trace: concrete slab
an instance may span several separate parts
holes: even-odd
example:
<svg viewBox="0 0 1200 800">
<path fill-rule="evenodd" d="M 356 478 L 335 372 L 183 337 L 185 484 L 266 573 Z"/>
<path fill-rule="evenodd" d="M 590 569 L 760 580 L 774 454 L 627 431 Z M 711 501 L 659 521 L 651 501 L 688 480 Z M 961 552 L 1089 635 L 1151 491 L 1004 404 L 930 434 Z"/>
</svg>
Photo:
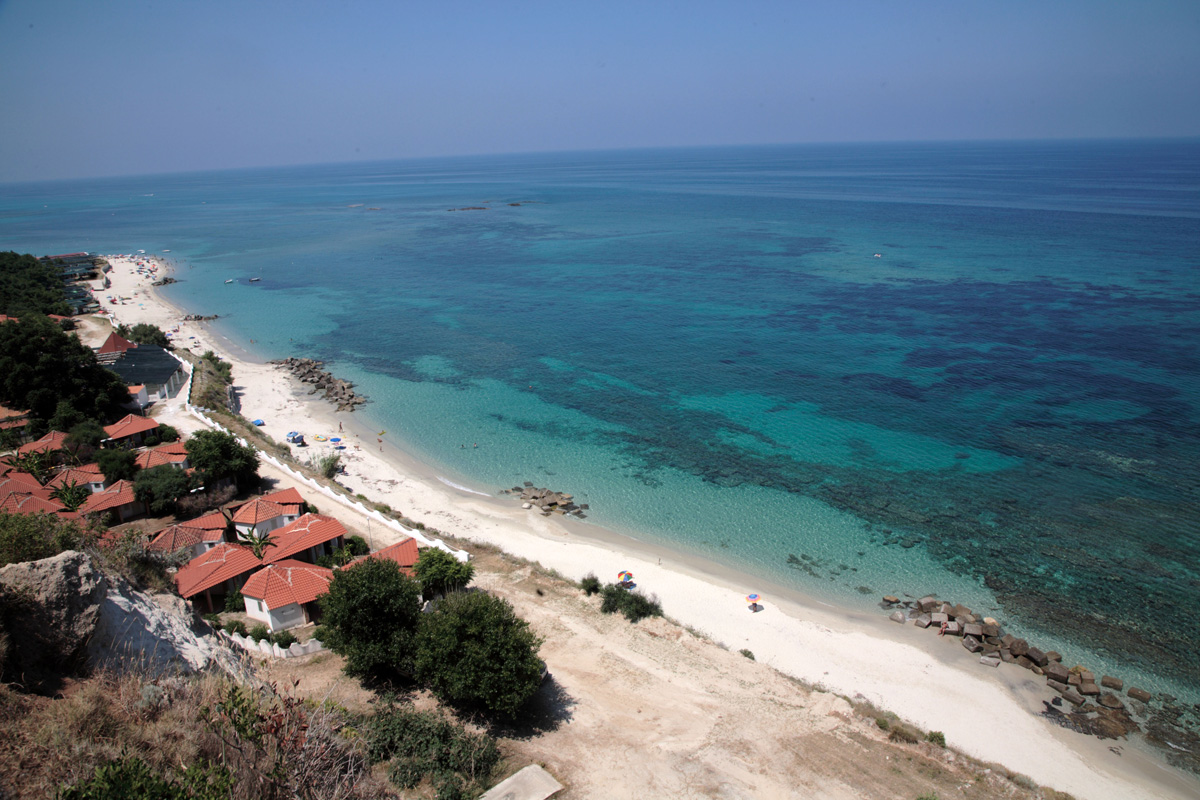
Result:
<svg viewBox="0 0 1200 800">
<path fill-rule="evenodd" d="M 539 765 L 531 764 L 503 781 L 481 796 L 480 800 L 545 800 L 562 789 L 562 785 Z"/>
</svg>

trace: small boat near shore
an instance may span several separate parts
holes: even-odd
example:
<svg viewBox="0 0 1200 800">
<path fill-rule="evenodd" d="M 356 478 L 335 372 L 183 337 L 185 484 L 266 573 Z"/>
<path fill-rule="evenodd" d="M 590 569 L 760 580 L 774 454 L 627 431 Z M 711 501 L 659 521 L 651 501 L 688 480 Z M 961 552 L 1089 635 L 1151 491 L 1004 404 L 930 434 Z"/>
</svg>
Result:
<svg viewBox="0 0 1200 800">
<path fill-rule="evenodd" d="M 260 277 L 249 278 L 249 282 L 258 282 L 262 280 L 262 278 Z"/>
<path fill-rule="evenodd" d="M 225 284 L 229 284 L 234 282 L 234 279 L 226 279 L 224 282 Z"/>
</svg>

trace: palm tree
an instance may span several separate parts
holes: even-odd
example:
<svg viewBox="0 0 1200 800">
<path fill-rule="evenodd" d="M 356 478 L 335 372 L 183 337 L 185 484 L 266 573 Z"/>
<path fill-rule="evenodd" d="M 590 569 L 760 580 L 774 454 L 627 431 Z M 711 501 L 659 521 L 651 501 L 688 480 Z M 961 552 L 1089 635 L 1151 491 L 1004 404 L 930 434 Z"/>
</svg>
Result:
<svg viewBox="0 0 1200 800">
<path fill-rule="evenodd" d="M 76 511 L 87 499 L 91 493 L 88 487 L 81 485 L 74 481 L 69 481 L 53 489 L 51 496 L 60 501 L 68 511 Z"/>
<path fill-rule="evenodd" d="M 252 527 L 243 537 L 247 545 L 258 559 L 262 559 L 267 548 L 271 546 L 276 546 L 276 542 L 271 537 L 269 531 L 259 532 L 257 528 Z"/>
<path fill-rule="evenodd" d="M 44 484 L 49 475 L 50 467 L 49 459 L 46 453 L 39 451 L 34 451 L 24 454 L 14 452 L 4 458 L 3 462 L 17 470 L 26 472 L 32 475 L 39 483 Z"/>
</svg>

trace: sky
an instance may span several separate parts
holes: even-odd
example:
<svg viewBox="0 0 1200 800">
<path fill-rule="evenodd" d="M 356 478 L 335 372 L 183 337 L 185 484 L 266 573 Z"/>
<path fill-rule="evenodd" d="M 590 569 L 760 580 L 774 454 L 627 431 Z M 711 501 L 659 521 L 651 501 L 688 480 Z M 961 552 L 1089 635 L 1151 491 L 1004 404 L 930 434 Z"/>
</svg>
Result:
<svg viewBox="0 0 1200 800">
<path fill-rule="evenodd" d="M 0 0 L 0 182 L 469 154 L 762 143 L 1200 136 L 1200 0 L 846 0 L 629 2 L 362 0 Z"/>
</svg>

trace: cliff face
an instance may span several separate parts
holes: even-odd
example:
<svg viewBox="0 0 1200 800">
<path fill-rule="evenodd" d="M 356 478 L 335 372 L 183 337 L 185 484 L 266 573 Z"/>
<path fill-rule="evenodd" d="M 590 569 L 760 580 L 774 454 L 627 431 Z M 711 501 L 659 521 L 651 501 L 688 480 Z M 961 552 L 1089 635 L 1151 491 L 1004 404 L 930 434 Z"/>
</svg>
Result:
<svg viewBox="0 0 1200 800">
<path fill-rule="evenodd" d="M 48 559 L 5 566 L 0 571 L 0 673 L 5 681 L 21 684 L 28 692 L 53 693 L 65 678 L 96 669 L 139 670 L 153 676 L 174 672 L 188 673 L 214 666 L 235 675 L 240 673 L 240 659 L 195 619 L 183 600 L 172 595 L 151 595 L 133 588 L 125 579 L 103 573 L 89 555 L 71 550 Z"/>
</svg>

